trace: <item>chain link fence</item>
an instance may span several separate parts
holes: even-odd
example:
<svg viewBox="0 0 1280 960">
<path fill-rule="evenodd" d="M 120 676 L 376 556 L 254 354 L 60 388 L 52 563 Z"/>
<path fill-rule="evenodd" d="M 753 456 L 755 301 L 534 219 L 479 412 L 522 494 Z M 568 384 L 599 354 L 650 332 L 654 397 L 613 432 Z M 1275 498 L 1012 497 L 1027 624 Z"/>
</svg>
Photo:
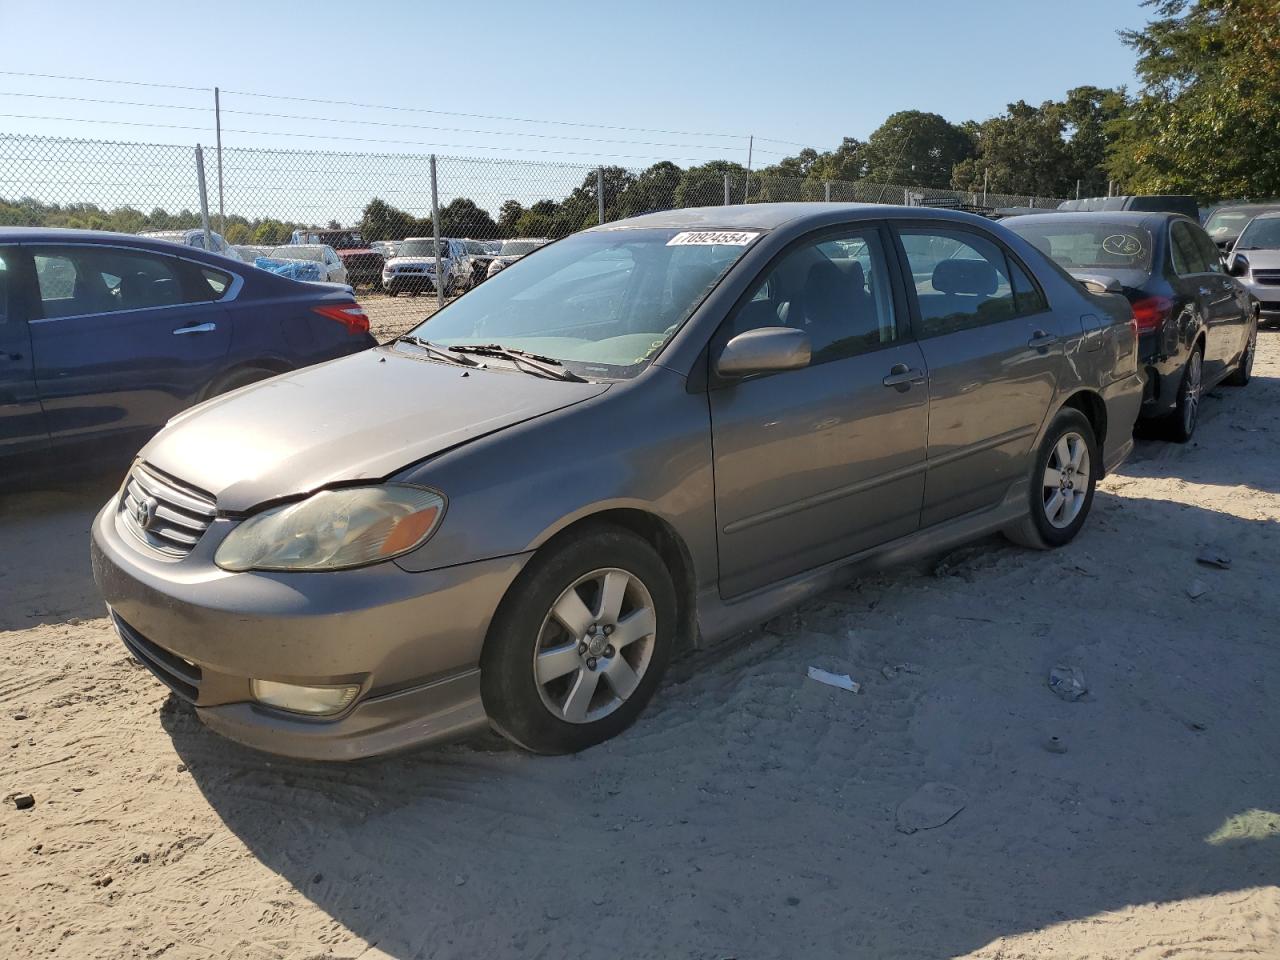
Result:
<svg viewBox="0 0 1280 960">
<path fill-rule="evenodd" d="M 313 227 L 357 229 L 365 243 L 434 236 L 437 218 L 440 237 L 486 241 L 519 238 L 556 239 L 599 223 L 668 209 L 741 203 L 800 201 L 881 203 L 956 207 L 984 212 L 1005 207 L 1057 207 L 1057 198 L 999 195 L 857 181 L 828 181 L 760 175 L 723 160 L 682 167 L 666 160 L 643 168 L 544 163 L 490 158 L 436 157 L 421 154 L 320 152 L 249 148 L 202 149 L 195 147 L 0 134 L 0 225 L 52 226 L 138 232 L 203 228 L 221 234 L 229 244 L 275 245 L 288 243 L 294 230 Z M 399 333 L 420 321 L 430 308 L 428 299 L 390 299 L 373 286 L 359 295 L 380 335 Z"/>
</svg>

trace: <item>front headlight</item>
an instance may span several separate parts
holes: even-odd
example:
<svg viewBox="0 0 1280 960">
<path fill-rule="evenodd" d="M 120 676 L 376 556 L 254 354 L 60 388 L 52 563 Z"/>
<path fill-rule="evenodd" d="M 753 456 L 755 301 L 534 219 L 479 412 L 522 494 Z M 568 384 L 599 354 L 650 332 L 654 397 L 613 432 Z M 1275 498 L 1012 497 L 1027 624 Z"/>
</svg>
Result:
<svg viewBox="0 0 1280 960">
<path fill-rule="evenodd" d="M 435 531 L 445 511 L 445 498 L 433 490 L 404 485 L 387 484 L 376 486 L 321 491 L 305 500 L 268 510 L 252 517 L 233 529 L 219 547 L 214 558 L 218 566 L 229 571 L 266 570 L 320 571 L 356 567 L 389 559 L 415 549 Z"/>
</svg>

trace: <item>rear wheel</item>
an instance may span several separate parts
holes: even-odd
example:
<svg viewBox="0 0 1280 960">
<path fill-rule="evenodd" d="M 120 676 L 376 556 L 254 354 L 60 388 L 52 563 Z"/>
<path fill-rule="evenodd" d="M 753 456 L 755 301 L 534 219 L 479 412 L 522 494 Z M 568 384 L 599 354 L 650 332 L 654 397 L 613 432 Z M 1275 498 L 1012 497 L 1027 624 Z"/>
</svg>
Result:
<svg viewBox="0 0 1280 960">
<path fill-rule="evenodd" d="M 1072 540 L 1083 526 L 1092 504 L 1099 458 L 1093 429 L 1087 418 L 1077 410 L 1068 408 L 1058 412 L 1043 440 L 1036 457 L 1031 476 L 1028 516 L 1005 530 L 1005 535 L 1014 542 L 1033 549 L 1046 549 L 1064 545 Z"/>
<path fill-rule="evenodd" d="M 601 525 L 535 556 L 501 604 L 490 628 L 481 659 L 481 686 L 484 708 L 496 730 L 519 745 L 537 753 L 570 753 L 616 736 L 634 720 L 652 696 L 669 660 L 676 627 L 676 591 L 660 556 L 646 541 L 624 529 Z"/>
<path fill-rule="evenodd" d="M 1223 382 L 1232 386 L 1246 386 L 1251 380 L 1257 342 L 1257 324 L 1253 323 L 1245 350 L 1232 373 Z"/>
<path fill-rule="evenodd" d="M 1167 419 L 1167 431 L 1169 439 L 1175 442 L 1186 443 L 1191 439 L 1196 429 L 1203 389 L 1203 359 L 1202 348 L 1197 344 L 1193 349 L 1184 368 L 1182 380 L 1179 387 L 1174 413 Z"/>
</svg>

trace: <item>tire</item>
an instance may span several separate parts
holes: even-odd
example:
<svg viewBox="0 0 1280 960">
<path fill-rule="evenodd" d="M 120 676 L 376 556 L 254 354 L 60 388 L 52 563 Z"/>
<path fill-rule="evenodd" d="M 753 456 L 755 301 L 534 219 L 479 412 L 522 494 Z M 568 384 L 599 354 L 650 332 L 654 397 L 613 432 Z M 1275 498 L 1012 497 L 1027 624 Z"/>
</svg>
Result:
<svg viewBox="0 0 1280 960">
<path fill-rule="evenodd" d="M 1101 460 L 1092 426 L 1082 412 L 1065 407 L 1056 414 L 1037 452 L 1032 469 L 1027 517 L 1004 530 L 1005 535 L 1015 543 L 1033 549 L 1048 549 L 1062 546 L 1073 540 L 1084 524 L 1090 510 Z M 1070 469 L 1063 471 L 1060 466 L 1065 458 Z M 1086 486 L 1083 494 L 1078 489 L 1082 480 Z"/>
<path fill-rule="evenodd" d="M 532 559 L 499 606 L 489 630 L 481 656 L 481 689 L 484 708 L 495 730 L 518 745 L 535 753 L 558 754 L 576 752 L 616 736 L 632 723 L 651 698 L 671 657 L 677 626 L 676 592 L 667 568 L 653 547 L 630 531 L 601 524 L 545 549 Z M 626 633 L 625 645 L 613 646 Z M 571 632 L 564 623 L 577 624 Z"/>
<path fill-rule="evenodd" d="M 1197 342 L 1184 366 L 1183 374 L 1178 390 L 1174 412 L 1166 420 L 1166 435 L 1169 440 L 1179 443 L 1186 443 L 1193 437 L 1198 421 L 1198 416 L 1203 390 L 1203 349 Z"/>
<path fill-rule="evenodd" d="M 213 382 L 206 391 L 205 399 L 209 399 L 229 392 L 238 388 L 276 376 L 278 372 L 260 367 L 247 367 L 231 371 Z"/>
<path fill-rule="evenodd" d="M 1229 376 L 1224 379 L 1224 383 L 1231 386 L 1242 387 L 1248 385 L 1251 379 L 1256 350 L 1258 326 L 1256 322 L 1252 326 L 1245 349 L 1235 368 Z"/>
<path fill-rule="evenodd" d="M 398 296 L 399 291 L 392 289 L 388 289 L 386 292 L 389 297 L 394 297 Z"/>
</svg>

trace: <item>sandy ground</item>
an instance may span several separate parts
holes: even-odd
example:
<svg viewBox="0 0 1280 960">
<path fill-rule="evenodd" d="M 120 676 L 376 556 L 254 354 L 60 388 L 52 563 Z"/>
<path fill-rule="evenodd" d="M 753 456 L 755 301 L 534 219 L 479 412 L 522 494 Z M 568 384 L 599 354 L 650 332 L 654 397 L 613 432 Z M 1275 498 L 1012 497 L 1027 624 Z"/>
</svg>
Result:
<svg viewBox="0 0 1280 960">
<path fill-rule="evenodd" d="M 33 793 L 33 809 L 0 804 L 0 956 L 99 958 L 875 958 L 1280 958 L 1280 654 L 1276 625 L 1280 617 L 1280 333 L 1264 333 L 1255 383 L 1213 393 L 1196 443 L 1182 448 L 1145 440 L 1125 468 L 1103 484 L 1086 530 L 1070 548 L 1042 555 L 989 540 L 929 563 L 848 585 L 740 640 L 681 660 L 638 725 L 618 740 L 573 758 L 530 758 L 494 739 L 339 767 L 280 761 L 219 740 L 128 658 L 108 628 L 90 579 L 85 546 L 88 523 L 107 486 L 0 498 L 0 794 Z M 907 835 L 894 828 L 898 807 L 927 783 L 947 784 L 965 807 L 946 824 Z M 1067 703 L 1046 688 L 1046 673 L 1059 662 L 1083 669 L 1089 694 Z M 805 678 L 810 664 L 852 674 L 864 687 L 853 695 Z M 1195 555 L 1208 544 L 1230 553 L 1229 571 L 1198 566 Z M 1066 753 L 1044 749 L 1055 735 Z"/>
</svg>

